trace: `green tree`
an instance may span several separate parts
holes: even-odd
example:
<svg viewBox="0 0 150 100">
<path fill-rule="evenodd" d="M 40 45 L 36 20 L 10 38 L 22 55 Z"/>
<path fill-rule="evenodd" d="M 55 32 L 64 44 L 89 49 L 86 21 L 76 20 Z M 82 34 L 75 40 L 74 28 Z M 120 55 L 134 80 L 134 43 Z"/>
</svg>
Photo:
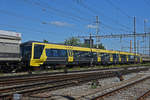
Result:
<svg viewBox="0 0 150 100">
<path fill-rule="evenodd" d="M 70 38 L 65 40 L 64 43 L 66 45 L 77 46 L 86 47 L 90 48 L 90 45 L 89 44 L 85 44 L 80 42 L 80 39 L 73 37 Z M 105 49 L 105 48 L 102 43 L 101 44 L 100 43 L 98 47 L 100 48 L 98 49 Z M 92 48 L 96 48 L 97 47 L 95 43 Z"/>
<path fill-rule="evenodd" d="M 88 47 L 89 49 L 90 47 L 90 46 L 90 44 L 87 44 L 81 43 L 81 45 L 79 46 L 84 47 Z M 99 49 L 106 49 L 103 45 L 102 43 L 98 45 L 98 50 Z M 97 48 L 97 45 L 95 44 L 94 43 L 93 47 L 91 47 L 91 48 L 96 48 Z"/>
<path fill-rule="evenodd" d="M 65 40 L 64 43 L 66 45 L 78 46 L 82 43 L 80 43 L 80 39 L 73 37 L 70 38 Z"/>
<path fill-rule="evenodd" d="M 44 43 L 48 43 L 48 41 L 47 40 L 43 40 Z"/>
</svg>

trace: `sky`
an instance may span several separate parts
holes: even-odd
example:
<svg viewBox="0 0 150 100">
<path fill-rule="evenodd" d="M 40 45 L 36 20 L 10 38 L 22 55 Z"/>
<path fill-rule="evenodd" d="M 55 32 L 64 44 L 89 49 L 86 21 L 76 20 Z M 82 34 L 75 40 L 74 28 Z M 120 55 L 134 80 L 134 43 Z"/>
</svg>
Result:
<svg viewBox="0 0 150 100">
<path fill-rule="evenodd" d="M 133 33 L 133 17 L 136 16 L 136 33 L 144 33 L 144 18 L 146 21 L 146 32 L 150 32 L 150 15 L 149 11 L 150 7 L 150 0 L 0 0 L 0 30 L 4 30 L 18 32 L 22 34 L 22 43 L 31 40 L 40 41 L 47 40 L 54 43 L 62 43 L 66 39 L 73 36 L 88 36 L 89 34 L 96 35 L 96 16 L 98 16 L 99 22 L 99 35 L 120 34 L 126 34 Z M 105 49 L 114 50 L 129 51 L 130 41 L 131 39 L 133 42 L 133 38 L 121 38 L 113 39 L 107 38 L 109 39 L 100 39 L 100 42 L 107 48 Z M 139 37 L 141 38 L 138 38 L 141 49 L 140 48 L 140 53 L 148 53 L 147 49 L 144 50 L 142 47 L 149 45 L 148 38 Z M 80 40 L 83 41 L 83 39 Z M 145 40 L 145 42 L 142 41 Z"/>
</svg>

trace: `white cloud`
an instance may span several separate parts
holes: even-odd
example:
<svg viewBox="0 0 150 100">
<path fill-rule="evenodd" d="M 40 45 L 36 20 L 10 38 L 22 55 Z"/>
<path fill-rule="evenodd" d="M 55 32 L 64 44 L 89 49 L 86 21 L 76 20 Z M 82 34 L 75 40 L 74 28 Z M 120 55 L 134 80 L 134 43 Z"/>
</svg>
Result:
<svg viewBox="0 0 150 100">
<path fill-rule="evenodd" d="M 51 22 L 50 23 L 50 24 L 62 27 L 65 26 L 71 26 L 73 25 L 66 22 L 57 21 L 53 21 Z"/>
<path fill-rule="evenodd" d="M 89 28 L 97 28 L 97 26 L 96 25 L 92 25 L 90 24 L 86 26 Z"/>
</svg>

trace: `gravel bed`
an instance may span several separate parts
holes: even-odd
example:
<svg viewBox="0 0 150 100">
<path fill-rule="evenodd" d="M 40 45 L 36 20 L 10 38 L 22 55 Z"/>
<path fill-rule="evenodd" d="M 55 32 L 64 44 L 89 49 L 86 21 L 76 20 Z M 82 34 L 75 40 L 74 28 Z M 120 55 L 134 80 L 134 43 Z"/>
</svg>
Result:
<svg viewBox="0 0 150 100">
<path fill-rule="evenodd" d="M 46 92 L 33 95 L 34 96 L 36 97 L 31 97 L 32 99 L 30 100 L 41 100 L 41 98 L 35 98 L 41 96 L 44 98 L 46 98 L 46 100 L 66 100 L 71 99 L 69 100 L 74 100 L 83 96 L 85 96 L 89 94 L 94 93 L 96 91 L 101 91 L 99 90 L 103 89 L 103 87 L 109 86 L 119 82 L 121 81 L 116 77 L 112 77 L 114 78 L 110 78 L 102 79 L 98 80 L 99 85 L 95 87 L 94 88 L 91 84 L 93 83 L 91 82 L 90 82 L 83 84 L 79 86 L 75 86 L 66 88 L 53 91 Z M 126 80 L 136 76 L 137 74 L 138 73 L 134 73 L 126 75 L 123 76 L 124 80 Z"/>
<path fill-rule="evenodd" d="M 149 86 L 150 82 L 150 79 L 146 79 L 148 80 L 139 83 L 135 85 L 133 85 L 133 86 L 121 91 L 120 92 L 115 94 L 111 96 L 109 96 L 103 99 L 106 100 L 136 100 L 137 97 L 141 96 L 141 94 L 142 94 L 149 90 L 150 88 L 150 84 Z"/>
<path fill-rule="evenodd" d="M 150 96 L 149 96 L 144 99 L 146 100 L 150 100 Z"/>
</svg>

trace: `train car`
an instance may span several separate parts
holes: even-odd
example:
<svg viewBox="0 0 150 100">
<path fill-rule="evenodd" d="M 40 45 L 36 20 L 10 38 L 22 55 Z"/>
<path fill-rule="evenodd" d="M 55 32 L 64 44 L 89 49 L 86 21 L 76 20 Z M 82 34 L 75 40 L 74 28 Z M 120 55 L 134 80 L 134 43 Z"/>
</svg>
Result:
<svg viewBox="0 0 150 100">
<path fill-rule="evenodd" d="M 29 41 L 22 44 L 21 45 L 21 50 L 22 60 L 26 65 L 35 68 L 39 68 L 37 67 L 43 68 L 47 68 L 47 66 L 51 66 L 64 65 L 68 66 L 69 65 L 89 65 L 94 64 L 92 65 L 97 65 L 104 64 L 102 65 L 115 64 L 120 64 L 140 62 L 140 58 L 141 59 L 139 55 L 132 53 L 116 51 L 106 50 L 90 48 L 63 45 L 50 43 L 45 43 L 33 41 Z"/>
<path fill-rule="evenodd" d="M 6 31 L 0 30 L 0 71 L 3 71 L 8 72 L 14 69 L 16 69 L 16 68 L 18 64 L 21 60 L 20 55 L 20 50 L 21 38 L 21 34 L 16 32 Z"/>
</svg>

